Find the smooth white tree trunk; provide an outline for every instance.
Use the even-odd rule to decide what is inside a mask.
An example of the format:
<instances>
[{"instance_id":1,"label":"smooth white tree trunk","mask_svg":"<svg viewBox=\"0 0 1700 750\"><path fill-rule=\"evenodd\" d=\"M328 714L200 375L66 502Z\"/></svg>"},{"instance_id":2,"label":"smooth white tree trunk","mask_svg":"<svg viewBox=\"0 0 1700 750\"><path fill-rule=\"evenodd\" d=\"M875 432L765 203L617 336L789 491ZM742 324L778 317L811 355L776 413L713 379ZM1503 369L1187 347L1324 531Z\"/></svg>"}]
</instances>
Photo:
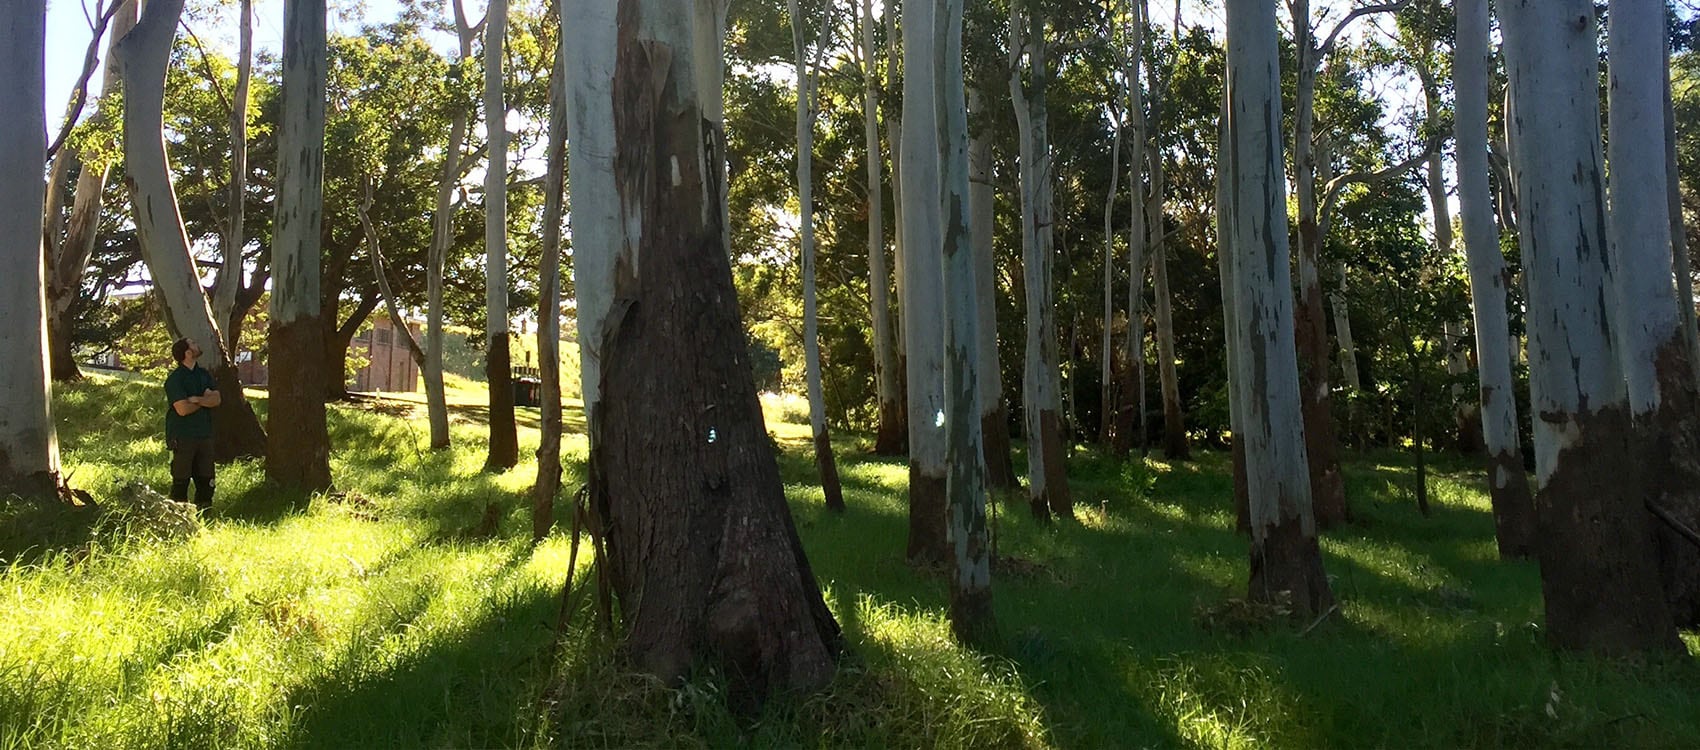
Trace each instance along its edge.
<instances>
[{"instance_id":1,"label":"smooth white tree trunk","mask_svg":"<svg viewBox=\"0 0 1700 750\"><path fill-rule=\"evenodd\" d=\"M331 487L323 378L342 376L324 371L313 356L324 352L320 281L327 66L326 0L293 0L285 10L281 117L278 129L277 194L272 246L273 277L270 301L269 438L266 472L268 479L305 490L325 490Z\"/></svg>"},{"instance_id":2,"label":"smooth white tree trunk","mask_svg":"<svg viewBox=\"0 0 1700 750\"><path fill-rule=\"evenodd\" d=\"M488 157L484 179L485 196L486 312L485 353L489 411L489 434L486 467L497 471L511 468L519 462L510 348L508 297L507 192L509 136L506 128L507 110L504 80L504 59L508 26L508 0L491 0L484 21L484 87L483 94Z\"/></svg>"},{"instance_id":3,"label":"smooth white tree trunk","mask_svg":"<svg viewBox=\"0 0 1700 750\"><path fill-rule=\"evenodd\" d=\"M253 52L252 0L238 0L238 41L237 80L231 101L230 134L232 153L228 191L228 226L223 240L221 268L215 286L213 309L215 321L225 328L226 346L234 349L238 337L232 319L238 289L242 286L243 273L242 250L246 243L245 226L245 204L248 164L247 142L248 132L247 116L249 107Z\"/></svg>"},{"instance_id":4,"label":"smooth white tree trunk","mask_svg":"<svg viewBox=\"0 0 1700 750\"><path fill-rule=\"evenodd\" d=\"M1243 436L1252 543L1250 596L1268 602L1288 597L1295 614L1315 616L1333 603L1316 540L1300 400L1286 207L1286 189L1282 153L1278 38L1273 5L1259 0L1227 0L1228 160L1229 245L1233 258L1234 349L1237 377L1233 397L1241 401L1239 441Z\"/></svg>"},{"instance_id":5,"label":"smooth white tree trunk","mask_svg":"<svg viewBox=\"0 0 1700 750\"><path fill-rule=\"evenodd\" d=\"M1498 4L1515 114L1510 120L1523 257L1529 301L1529 354L1536 461L1537 550L1541 564L1548 641L1561 648L1608 652L1673 651L1681 650L1659 582L1649 543L1652 519L1643 507L1636 467L1643 460L1631 451L1629 407L1622 364L1624 348L1613 320L1611 264L1608 254L1598 94L1598 53L1592 4L1584 0L1503 0Z\"/></svg>"},{"instance_id":6,"label":"smooth white tree trunk","mask_svg":"<svg viewBox=\"0 0 1700 750\"><path fill-rule=\"evenodd\" d=\"M948 322L944 335L946 367L944 373L948 474L947 487L948 536L952 546L953 572L951 580L950 616L957 638L970 643L993 643L996 631L990 588L990 549L986 519L981 420L978 387L981 342L974 239L971 223L967 117L962 50L963 0L939 0L942 18L936 18L938 65L942 69L941 94L943 160L943 199L942 286Z\"/></svg>"},{"instance_id":7,"label":"smooth white tree trunk","mask_svg":"<svg viewBox=\"0 0 1700 750\"><path fill-rule=\"evenodd\" d=\"M887 256L882 188L882 147L879 129L880 71L875 43L875 21L872 11L872 0L861 0L859 41L863 72L863 121L866 153L868 222L867 237L871 331L870 337L875 356L874 363L880 440L875 452L901 453L902 401L899 387L900 371L895 345L890 294L891 272ZM888 1L885 13L892 13Z\"/></svg>"},{"instance_id":8,"label":"smooth white tree trunk","mask_svg":"<svg viewBox=\"0 0 1700 750\"><path fill-rule=\"evenodd\" d=\"M1072 514L1063 456L1060 374L1054 300L1053 255L1052 156L1050 152L1046 90L1050 73L1047 60L1046 22L1035 0L1011 3L1010 89L1018 126L1022 217L1023 275L1027 316L1024 377L1024 417L1028 446L1029 499L1032 512L1040 518ZM1029 80L1023 85L1023 67Z\"/></svg>"},{"instance_id":9,"label":"smooth white tree trunk","mask_svg":"<svg viewBox=\"0 0 1700 750\"><path fill-rule=\"evenodd\" d=\"M447 254L453 239L453 223L457 205L454 200L465 157L462 153L468 126L468 112L458 108L451 116L450 131L437 186L433 212L433 233L427 262L427 321L424 346L426 359L422 372L426 394L431 449L438 450L449 448L451 440L444 384L444 278ZM475 30L467 21L461 0L451 0L460 61L470 60Z\"/></svg>"},{"instance_id":10,"label":"smooth white tree trunk","mask_svg":"<svg viewBox=\"0 0 1700 750\"><path fill-rule=\"evenodd\" d=\"M1125 445L1137 444L1142 456L1146 453L1146 401L1145 312L1144 305L1147 253L1146 203L1144 145L1148 134L1144 95L1141 83L1143 37L1146 27L1147 2L1137 2L1130 37L1126 76L1128 80L1128 115L1132 132L1127 144L1129 150L1130 220L1128 233L1129 267L1127 310L1128 326L1123 346L1124 366L1134 370L1126 381L1133 385L1132 392L1121 394L1122 409L1134 411L1131 417L1121 420L1131 435L1118 439Z\"/></svg>"},{"instance_id":11,"label":"smooth white tree trunk","mask_svg":"<svg viewBox=\"0 0 1700 750\"><path fill-rule=\"evenodd\" d=\"M986 133L975 133L970 129L968 152L970 234L975 254L974 278L977 315L976 376L981 424L981 437L985 451L986 483L994 488L1011 489L1018 485L1012 461L998 345L997 316L998 274L995 241L995 191L992 183L994 156L991 140ZM977 116L984 113L983 96L975 89L968 90L969 112Z\"/></svg>"},{"instance_id":12,"label":"smooth white tree trunk","mask_svg":"<svg viewBox=\"0 0 1700 750\"><path fill-rule=\"evenodd\" d=\"M1460 209L1474 317L1483 441L1489 457L1489 488L1496 524L1496 536L1502 557L1526 557L1533 541L1533 510L1519 441L1517 403L1512 372L1513 358L1507 304L1507 272L1500 246L1489 187L1488 105L1489 29L1487 0L1458 0L1454 63L1456 155Z\"/></svg>"},{"instance_id":13,"label":"smooth white tree trunk","mask_svg":"<svg viewBox=\"0 0 1700 750\"><path fill-rule=\"evenodd\" d=\"M45 281L42 226L45 194L42 189L42 170L46 157L45 80L45 5L37 0L0 0L0 89L0 101L10 112L0 119L0 305L8 324L0 327L0 361L4 361L6 376L0 379L0 491L50 497L58 483L60 463L56 430L53 418L47 355Z\"/></svg>"},{"instance_id":14,"label":"smooth white tree trunk","mask_svg":"<svg viewBox=\"0 0 1700 750\"><path fill-rule=\"evenodd\" d=\"M903 90L901 155L902 181L901 249L905 256L901 291L906 352L907 407L910 465L910 526L907 555L912 562L943 562L949 559L945 536L947 455L944 379L944 337L945 305L938 251L945 240L941 199L940 126L941 75L934 26L937 7L926 1L907 4L903 27Z\"/></svg>"},{"instance_id":15,"label":"smooth white tree trunk","mask_svg":"<svg viewBox=\"0 0 1700 750\"><path fill-rule=\"evenodd\" d=\"M573 277L580 357L581 396L594 451L601 398L603 326L613 300L615 257L625 241L613 168L615 148L614 112L611 86L615 63L616 3L605 0L562 0L563 18L573 19L561 27L566 57L568 133L568 175Z\"/></svg>"},{"instance_id":16,"label":"smooth white tree trunk","mask_svg":"<svg viewBox=\"0 0 1700 750\"><path fill-rule=\"evenodd\" d=\"M832 12L824 13L819 33L815 37L816 57L811 62L804 30L804 20L798 0L788 0L794 47L797 88L796 124L797 154L796 176L799 202L799 235L803 290L805 375L813 442L827 508L841 511L844 505L826 420L820 349L816 259L818 251L815 234L813 204L813 163L814 127L818 109L817 81L830 36Z\"/></svg>"},{"instance_id":17,"label":"smooth white tree trunk","mask_svg":"<svg viewBox=\"0 0 1700 750\"><path fill-rule=\"evenodd\" d=\"M1121 118L1116 112L1118 106L1112 105L1112 147L1111 180L1106 194L1103 223L1104 250L1102 259L1103 267L1103 305L1100 347L1100 411L1099 442L1107 445L1113 436L1115 412L1112 366L1113 352L1112 333L1114 317L1114 233L1113 228L1114 210L1119 191L1120 161L1123 128ZM1112 99L1119 101L1124 99L1122 91L1112 92Z\"/></svg>"}]
</instances>

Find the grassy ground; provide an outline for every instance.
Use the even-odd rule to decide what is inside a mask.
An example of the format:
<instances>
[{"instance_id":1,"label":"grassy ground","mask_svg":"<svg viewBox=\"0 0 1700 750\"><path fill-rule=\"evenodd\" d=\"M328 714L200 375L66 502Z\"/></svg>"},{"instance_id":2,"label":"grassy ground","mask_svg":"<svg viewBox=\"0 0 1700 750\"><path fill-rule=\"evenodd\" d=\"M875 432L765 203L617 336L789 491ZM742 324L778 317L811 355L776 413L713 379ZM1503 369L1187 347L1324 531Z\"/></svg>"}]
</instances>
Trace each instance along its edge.
<instances>
[{"instance_id":1,"label":"grassy ground","mask_svg":"<svg viewBox=\"0 0 1700 750\"><path fill-rule=\"evenodd\" d=\"M730 716L713 673L674 689L621 672L589 609L578 613L556 652L549 652L570 550L564 533L532 548L526 499L533 464L499 475L481 473L483 418L474 397L456 405L453 451L429 453L420 404L396 401L332 407L333 467L342 496L294 498L267 487L256 463L223 468L218 505L207 524L186 537L158 540L141 521L61 550L3 550L14 562L0 569L0 747L797 747L1700 747L1700 663L1616 664L1554 655L1541 644L1538 575L1533 564L1496 561L1486 500L1468 463L1443 459L1431 483L1434 517L1417 515L1403 456L1360 455L1347 468L1360 524L1322 541L1341 611L1312 630L1264 626L1233 605L1245 579L1245 542L1233 534L1226 463L1212 454L1193 464L1122 464L1081 452L1070 465L1079 521L1040 528L1010 501L997 514L998 552L1011 559L993 579L1003 647L981 655L953 645L943 618L943 580L903 565L905 467L898 461L870 459L852 436L840 450L849 514L824 514L795 406L773 403L769 418L805 547L852 646L837 681L822 695L779 701L754 720ZM62 447L74 482L117 512L127 483L167 484L156 385L97 378L58 394ZM52 526L12 506L0 519L16 537ZM535 410L521 410L522 454L537 444ZM569 473L582 471L583 438L568 438Z\"/></svg>"}]
</instances>

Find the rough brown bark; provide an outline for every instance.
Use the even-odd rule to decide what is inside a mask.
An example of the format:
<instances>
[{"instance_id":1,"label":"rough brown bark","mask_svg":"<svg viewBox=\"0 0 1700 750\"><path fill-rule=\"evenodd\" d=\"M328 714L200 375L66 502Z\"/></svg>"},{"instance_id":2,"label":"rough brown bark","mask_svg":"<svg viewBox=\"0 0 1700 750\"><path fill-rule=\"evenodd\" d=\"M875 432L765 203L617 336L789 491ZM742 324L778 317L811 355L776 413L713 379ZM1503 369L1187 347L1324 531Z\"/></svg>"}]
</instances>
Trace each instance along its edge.
<instances>
[{"instance_id":1,"label":"rough brown bark","mask_svg":"<svg viewBox=\"0 0 1700 750\"><path fill-rule=\"evenodd\" d=\"M997 410L982 417L983 447L987 471L986 482L988 488L1006 490L1018 489L1020 485L1011 454L1011 437L1007 407L1000 406Z\"/></svg>"},{"instance_id":2,"label":"rough brown bark","mask_svg":"<svg viewBox=\"0 0 1700 750\"><path fill-rule=\"evenodd\" d=\"M932 477L923 473L912 461L909 472L910 521L906 558L910 565L923 566L944 565L952 560L950 545L946 537L947 489L947 478L943 476Z\"/></svg>"},{"instance_id":3,"label":"rough brown bark","mask_svg":"<svg viewBox=\"0 0 1700 750\"><path fill-rule=\"evenodd\" d=\"M1527 559L1533 554L1535 527L1534 508L1521 455L1509 452L1500 452L1489 457L1488 475L1491 487L1492 513L1494 517L1498 549L1501 559Z\"/></svg>"},{"instance_id":4,"label":"rough brown bark","mask_svg":"<svg viewBox=\"0 0 1700 750\"><path fill-rule=\"evenodd\" d=\"M1300 386L1307 459L1311 478L1314 514L1319 528L1331 528L1352 520L1337 456L1337 441L1328 383L1329 351L1326 334L1326 319L1320 286L1304 284L1295 308L1296 340L1299 356ZM1320 239L1313 224L1300 221L1300 252L1315 255Z\"/></svg>"},{"instance_id":5,"label":"rough brown bark","mask_svg":"<svg viewBox=\"0 0 1700 750\"><path fill-rule=\"evenodd\" d=\"M509 337L504 334L492 340L486 358L486 375L490 390L489 406L492 428L485 469L499 471L514 467L518 462L518 446Z\"/></svg>"},{"instance_id":6,"label":"rough brown bark","mask_svg":"<svg viewBox=\"0 0 1700 750\"><path fill-rule=\"evenodd\" d=\"M878 456L901 456L907 454L907 424L905 416L905 405L900 401L888 402L882 401L879 405L878 429L873 451Z\"/></svg>"},{"instance_id":7,"label":"rough brown bark","mask_svg":"<svg viewBox=\"0 0 1700 750\"><path fill-rule=\"evenodd\" d=\"M1656 364L1661 397L1660 407L1637 425L1633 455L1647 460L1645 496L1689 530L1700 530L1700 413L1695 410L1699 404L1683 337L1676 335L1662 347ZM1661 582L1676 626L1691 629L1700 626L1700 548L1666 522L1655 523L1655 549Z\"/></svg>"},{"instance_id":8,"label":"rough brown bark","mask_svg":"<svg viewBox=\"0 0 1700 750\"><path fill-rule=\"evenodd\" d=\"M593 501L604 524L610 576L622 609L625 651L638 668L672 683L683 679L700 660L715 664L729 677L734 706L751 709L770 693L822 687L832 678L842 634L825 604L796 534L749 365L727 251L721 162L725 135L709 108L719 101L718 92L695 92L698 77L712 74L691 64L720 55L696 54L677 28L644 17L661 3L621 0L613 93L616 142L613 170L625 216L641 222L642 249L628 248L617 257L612 309L603 327L602 401L592 429ZM696 17L698 32L712 21Z\"/></svg>"},{"instance_id":9,"label":"rough brown bark","mask_svg":"<svg viewBox=\"0 0 1700 750\"><path fill-rule=\"evenodd\" d=\"M329 465L323 378L325 370L316 363L323 350L323 332L318 319L308 316L287 324L273 323L269 335L269 398L267 476L283 479L294 486L310 490L323 490L332 487ZM235 368L222 368L233 376ZM219 432L220 444L225 440L224 432ZM224 410L215 408L215 416Z\"/></svg>"},{"instance_id":10,"label":"rough brown bark","mask_svg":"<svg viewBox=\"0 0 1700 750\"><path fill-rule=\"evenodd\" d=\"M1043 493L1032 498L1032 510L1036 518L1048 519L1052 517L1073 518L1074 514L1072 499L1067 481L1066 471L1062 460L1046 462L1044 466L1046 486ZM1061 418L1055 411L1045 410L1040 413L1041 434L1039 438L1049 455L1062 456L1064 449Z\"/></svg>"},{"instance_id":11,"label":"rough brown bark","mask_svg":"<svg viewBox=\"0 0 1700 750\"><path fill-rule=\"evenodd\" d=\"M843 512L846 508L839 476L831 443L829 431L824 430L814 438L817 467L821 475L826 509L837 512Z\"/></svg>"},{"instance_id":12,"label":"rough brown bark","mask_svg":"<svg viewBox=\"0 0 1700 750\"><path fill-rule=\"evenodd\" d=\"M1115 374L1117 380L1115 425L1111 448L1114 455L1118 457L1128 457L1137 441L1140 446L1144 445L1143 425L1139 415L1139 394L1138 379L1133 362L1123 361ZM1126 358L1124 349L1122 359Z\"/></svg>"},{"instance_id":13,"label":"rough brown bark","mask_svg":"<svg viewBox=\"0 0 1700 750\"><path fill-rule=\"evenodd\" d=\"M1621 498L1642 496L1640 492L1625 492L1622 485L1639 481L1638 472L1622 470L1640 460L1632 451L1630 417L1621 404L1593 412L1573 415L1566 421L1577 438L1559 452L1552 475L1536 495L1537 527L1536 544L1541 562L1547 641L1558 648L1608 654L1680 653L1685 650L1674 629L1653 555L1647 553L1655 539L1653 516L1638 504L1620 504Z\"/></svg>"},{"instance_id":14,"label":"rough brown bark","mask_svg":"<svg viewBox=\"0 0 1700 750\"><path fill-rule=\"evenodd\" d=\"M1321 561L1319 546L1315 536L1303 533L1301 523L1296 519L1288 519L1281 523L1266 527L1264 539L1253 541L1250 554L1250 581L1249 590L1252 600L1269 603L1282 603L1289 606L1294 617L1317 618L1335 602Z\"/></svg>"},{"instance_id":15,"label":"rough brown bark","mask_svg":"<svg viewBox=\"0 0 1700 750\"><path fill-rule=\"evenodd\" d=\"M56 382L64 382L80 380L82 376L80 369L75 360L72 343L74 317L68 308L62 311L56 308L50 298L47 318L50 372L52 380Z\"/></svg>"}]
</instances>

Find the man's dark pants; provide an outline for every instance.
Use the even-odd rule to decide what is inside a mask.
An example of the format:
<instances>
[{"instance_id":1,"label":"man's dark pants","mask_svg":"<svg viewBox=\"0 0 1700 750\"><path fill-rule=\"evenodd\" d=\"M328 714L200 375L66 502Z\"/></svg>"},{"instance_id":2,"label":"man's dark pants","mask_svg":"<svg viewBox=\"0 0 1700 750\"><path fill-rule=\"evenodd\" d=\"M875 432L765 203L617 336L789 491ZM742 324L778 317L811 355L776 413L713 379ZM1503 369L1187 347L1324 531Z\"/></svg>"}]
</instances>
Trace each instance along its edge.
<instances>
[{"instance_id":1,"label":"man's dark pants","mask_svg":"<svg viewBox=\"0 0 1700 750\"><path fill-rule=\"evenodd\" d=\"M170 499L181 502L187 501L189 484L193 480L195 487L195 506L204 509L211 509L215 475L212 439L171 438L166 442L172 453L170 468L172 479Z\"/></svg>"}]
</instances>

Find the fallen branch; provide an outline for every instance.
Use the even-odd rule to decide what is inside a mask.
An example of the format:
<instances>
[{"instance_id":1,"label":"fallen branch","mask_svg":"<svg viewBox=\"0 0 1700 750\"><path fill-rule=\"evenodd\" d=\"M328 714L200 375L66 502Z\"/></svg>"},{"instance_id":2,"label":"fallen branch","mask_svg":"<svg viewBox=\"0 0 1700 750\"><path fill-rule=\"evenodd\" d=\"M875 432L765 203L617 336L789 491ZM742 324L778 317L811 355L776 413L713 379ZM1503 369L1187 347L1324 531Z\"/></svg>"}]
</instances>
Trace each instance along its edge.
<instances>
[{"instance_id":1,"label":"fallen branch","mask_svg":"<svg viewBox=\"0 0 1700 750\"><path fill-rule=\"evenodd\" d=\"M1333 613L1338 609L1338 604L1331 604L1320 616L1298 634L1298 638L1303 638L1316 628Z\"/></svg>"},{"instance_id":2,"label":"fallen branch","mask_svg":"<svg viewBox=\"0 0 1700 750\"><path fill-rule=\"evenodd\" d=\"M1700 534L1685 525L1666 509L1649 499L1645 501L1645 505L1652 514L1669 526L1680 535L1696 546L1700 548Z\"/></svg>"}]
</instances>

